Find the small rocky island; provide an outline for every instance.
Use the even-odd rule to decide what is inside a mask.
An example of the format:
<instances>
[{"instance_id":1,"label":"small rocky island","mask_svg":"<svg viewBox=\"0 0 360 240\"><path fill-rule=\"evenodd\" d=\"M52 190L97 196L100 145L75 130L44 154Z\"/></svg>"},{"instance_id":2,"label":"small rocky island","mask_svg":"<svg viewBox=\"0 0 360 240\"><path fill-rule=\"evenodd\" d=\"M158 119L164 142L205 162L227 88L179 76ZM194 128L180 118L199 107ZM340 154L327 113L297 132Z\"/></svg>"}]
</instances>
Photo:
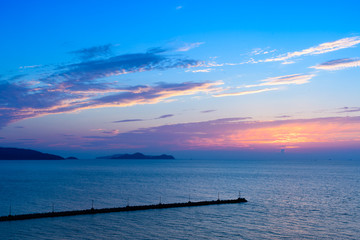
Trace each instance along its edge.
<instances>
[{"instance_id":1,"label":"small rocky island","mask_svg":"<svg viewBox=\"0 0 360 240\"><path fill-rule=\"evenodd\" d=\"M44 153L37 151L28 149L14 148L8 148L0 147L0 160L61 160L65 159L63 157L51 154Z\"/></svg>"},{"instance_id":2,"label":"small rocky island","mask_svg":"<svg viewBox=\"0 0 360 240\"><path fill-rule=\"evenodd\" d=\"M164 154L157 156L143 155L145 154L139 153L136 153L132 154L114 154L116 155L98 157L95 159L175 159L173 156Z\"/></svg>"}]
</instances>

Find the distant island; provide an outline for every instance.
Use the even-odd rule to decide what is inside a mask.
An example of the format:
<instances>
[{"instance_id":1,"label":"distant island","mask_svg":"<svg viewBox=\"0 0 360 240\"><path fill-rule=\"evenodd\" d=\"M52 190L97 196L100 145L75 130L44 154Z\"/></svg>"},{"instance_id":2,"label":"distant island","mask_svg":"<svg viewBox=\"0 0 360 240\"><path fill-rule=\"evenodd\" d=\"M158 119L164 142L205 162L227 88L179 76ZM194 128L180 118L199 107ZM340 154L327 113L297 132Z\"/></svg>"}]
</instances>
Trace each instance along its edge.
<instances>
[{"instance_id":1,"label":"distant island","mask_svg":"<svg viewBox=\"0 0 360 240\"><path fill-rule=\"evenodd\" d=\"M6 148L0 147L0 160L64 160L64 158L63 157L51 154L44 153L37 151L28 149L14 148Z\"/></svg>"},{"instance_id":2,"label":"distant island","mask_svg":"<svg viewBox=\"0 0 360 240\"><path fill-rule=\"evenodd\" d=\"M57 155L45 153L40 152L35 150L18 148L10 148L0 147L0 160L76 160L79 159L73 156L65 158ZM176 159L172 155L168 155L164 154L158 156L146 155L138 152L133 154L114 154L116 155L98 157L95 159Z\"/></svg>"},{"instance_id":3,"label":"distant island","mask_svg":"<svg viewBox=\"0 0 360 240\"><path fill-rule=\"evenodd\" d=\"M98 157L95 159L175 159L173 156L164 154L157 156L143 155L145 154L139 153L136 153L132 154L117 154L109 156Z\"/></svg>"}]
</instances>

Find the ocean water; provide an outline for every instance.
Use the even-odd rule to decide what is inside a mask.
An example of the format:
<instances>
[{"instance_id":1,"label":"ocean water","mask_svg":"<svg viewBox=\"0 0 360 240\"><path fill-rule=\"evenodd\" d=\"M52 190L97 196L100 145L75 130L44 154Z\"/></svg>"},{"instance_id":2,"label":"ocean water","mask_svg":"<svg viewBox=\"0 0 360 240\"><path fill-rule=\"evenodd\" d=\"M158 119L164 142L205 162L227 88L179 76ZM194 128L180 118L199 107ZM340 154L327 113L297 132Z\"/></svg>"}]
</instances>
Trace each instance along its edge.
<instances>
[{"instance_id":1,"label":"ocean water","mask_svg":"<svg viewBox=\"0 0 360 240\"><path fill-rule=\"evenodd\" d=\"M0 216L9 215L11 205L11 214L50 212L54 206L55 211L89 209L94 200L94 208L147 204L165 203L190 201L215 200L219 193L220 199L237 198L239 193L249 201L247 203L139 211L41 219L7 222L0 222L0 239L360 239L360 162L353 160L250 160L226 161L220 159L216 161L196 160L78 160L56 161L0 161Z\"/></svg>"}]
</instances>

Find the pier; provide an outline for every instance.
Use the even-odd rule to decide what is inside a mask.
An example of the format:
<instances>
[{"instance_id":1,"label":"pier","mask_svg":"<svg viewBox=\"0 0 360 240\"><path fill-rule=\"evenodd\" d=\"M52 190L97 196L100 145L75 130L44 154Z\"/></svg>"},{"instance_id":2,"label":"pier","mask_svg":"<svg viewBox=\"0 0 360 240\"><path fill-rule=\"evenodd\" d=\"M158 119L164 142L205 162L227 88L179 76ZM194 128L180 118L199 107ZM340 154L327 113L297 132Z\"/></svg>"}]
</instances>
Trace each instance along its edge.
<instances>
[{"instance_id":1,"label":"pier","mask_svg":"<svg viewBox=\"0 0 360 240\"><path fill-rule=\"evenodd\" d=\"M95 209L94 208L82 210L64 211L55 212L37 213L16 215L0 216L0 222L9 221L22 220L43 218L58 217L70 216L85 215L105 213L124 212L144 210L173 208L202 206L213 205L228 204L243 203L248 201L244 198L240 198L240 197L236 199L224 200L217 199L219 200L192 202L190 201L182 203L162 203L151 205L128 206L124 207L107 208Z\"/></svg>"}]
</instances>

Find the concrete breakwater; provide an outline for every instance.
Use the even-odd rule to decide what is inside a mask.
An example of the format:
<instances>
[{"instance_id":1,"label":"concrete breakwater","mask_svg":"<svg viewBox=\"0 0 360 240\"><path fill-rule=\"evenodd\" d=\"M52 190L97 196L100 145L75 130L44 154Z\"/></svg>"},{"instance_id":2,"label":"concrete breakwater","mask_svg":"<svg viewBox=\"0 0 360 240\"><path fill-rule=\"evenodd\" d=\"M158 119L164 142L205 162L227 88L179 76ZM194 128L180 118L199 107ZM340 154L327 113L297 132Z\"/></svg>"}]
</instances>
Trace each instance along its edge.
<instances>
[{"instance_id":1,"label":"concrete breakwater","mask_svg":"<svg viewBox=\"0 0 360 240\"><path fill-rule=\"evenodd\" d=\"M222 200L207 201L191 202L192 201L181 203L161 203L153 205L147 205L131 206L110 208L94 209L94 208L82 210L64 211L57 212L37 213L16 215L0 216L0 222L7 221L23 220L32 219L42 218L57 217L69 216L84 215L104 213L123 212L143 210L158 209L172 208L187 207L202 206L211 205L230 204L247 202L246 198L236 198L238 199Z\"/></svg>"}]
</instances>

